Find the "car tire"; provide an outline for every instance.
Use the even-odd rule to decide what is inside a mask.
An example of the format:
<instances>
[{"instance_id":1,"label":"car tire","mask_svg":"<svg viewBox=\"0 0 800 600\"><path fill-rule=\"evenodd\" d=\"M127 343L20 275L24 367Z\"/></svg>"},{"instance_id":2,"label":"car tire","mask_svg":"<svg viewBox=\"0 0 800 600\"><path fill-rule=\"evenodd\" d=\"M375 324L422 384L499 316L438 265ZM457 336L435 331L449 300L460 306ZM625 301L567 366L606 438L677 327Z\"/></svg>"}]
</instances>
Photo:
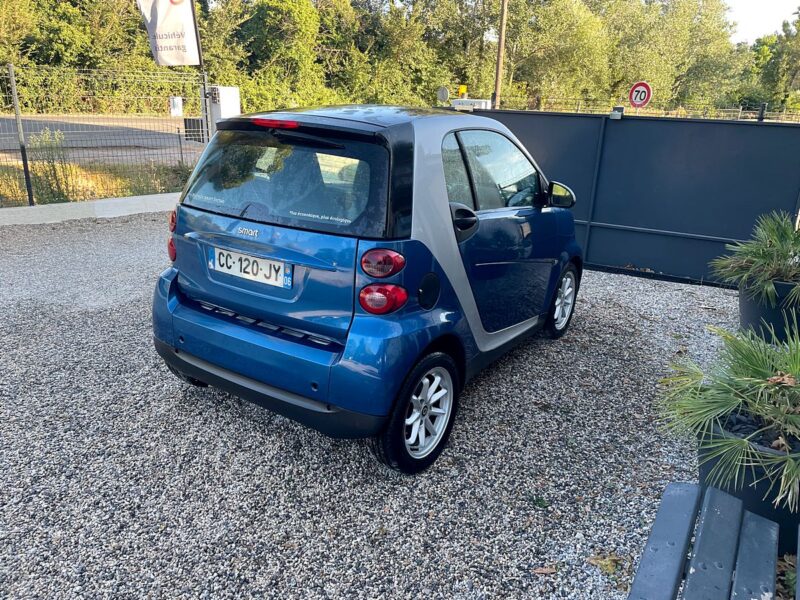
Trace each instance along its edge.
<instances>
[{"instance_id":1,"label":"car tire","mask_svg":"<svg viewBox=\"0 0 800 600\"><path fill-rule=\"evenodd\" d=\"M565 334L573 318L580 282L580 275L574 263L568 263L562 272L558 282L543 330L546 335L553 339L559 338ZM566 308L567 313L563 314Z\"/></svg>"},{"instance_id":2,"label":"car tire","mask_svg":"<svg viewBox=\"0 0 800 600\"><path fill-rule=\"evenodd\" d=\"M450 434L458 408L458 399L461 383L458 370L454 361L447 353L435 352L426 356L415 365L402 386L387 424L379 435L370 439L370 448L380 462L392 469L407 474L419 473L430 466L442 452Z\"/></svg>"}]
</instances>

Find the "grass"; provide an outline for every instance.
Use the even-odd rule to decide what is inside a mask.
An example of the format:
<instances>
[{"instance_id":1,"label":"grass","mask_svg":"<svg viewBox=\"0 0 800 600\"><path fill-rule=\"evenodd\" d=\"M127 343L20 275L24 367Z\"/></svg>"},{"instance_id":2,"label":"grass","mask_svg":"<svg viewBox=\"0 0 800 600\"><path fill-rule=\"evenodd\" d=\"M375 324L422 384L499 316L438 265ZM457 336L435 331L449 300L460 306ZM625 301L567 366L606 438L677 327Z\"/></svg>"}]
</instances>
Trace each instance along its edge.
<instances>
[{"instance_id":1,"label":"grass","mask_svg":"<svg viewBox=\"0 0 800 600\"><path fill-rule=\"evenodd\" d=\"M0 208L8 206L19 206L27 204L22 168L10 165L0 165Z\"/></svg>"},{"instance_id":2,"label":"grass","mask_svg":"<svg viewBox=\"0 0 800 600\"><path fill-rule=\"evenodd\" d=\"M550 504L547 500L541 497L529 494L528 498L531 503L535 508L544 509L549 508Z\"/></svg>"},{"instance_id":3,"label":"grass","mask_svg":"<svg viewBox=\"0 0 800 600\"><path fill-rule=\"evenodd\" d=\"M35 202L39 204L58 202L83 201L95 199L180 191L191 173L191 166L185 164L165 165L153 162L137 164L80 164L71 162L59 163L55 169L51 163L34 161L31 168ZM28 205L22 164L0 165L0 207Z\"/></svg>"}]
</instances>

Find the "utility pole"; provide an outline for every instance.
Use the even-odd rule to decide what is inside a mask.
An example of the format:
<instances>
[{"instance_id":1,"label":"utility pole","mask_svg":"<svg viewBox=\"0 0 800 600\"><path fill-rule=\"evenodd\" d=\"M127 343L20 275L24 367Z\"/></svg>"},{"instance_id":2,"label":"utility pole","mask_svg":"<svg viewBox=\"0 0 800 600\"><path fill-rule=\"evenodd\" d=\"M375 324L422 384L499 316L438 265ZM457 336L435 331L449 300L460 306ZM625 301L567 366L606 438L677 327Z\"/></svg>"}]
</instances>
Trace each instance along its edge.
<instances>
[{"instance_id":1,"label":"utility pole","mask_svg":"<svg viewBox=\"0 0 800 600\"><path fill-rule=\"evenodd\" d=\"M500 108L500 100L503 71L505 36L507 16L508 0L501 0L500 28L499 32L496 70L495 79L495 88L493 96L493 106L496 110Z\"/></svg>"}]
</instances>

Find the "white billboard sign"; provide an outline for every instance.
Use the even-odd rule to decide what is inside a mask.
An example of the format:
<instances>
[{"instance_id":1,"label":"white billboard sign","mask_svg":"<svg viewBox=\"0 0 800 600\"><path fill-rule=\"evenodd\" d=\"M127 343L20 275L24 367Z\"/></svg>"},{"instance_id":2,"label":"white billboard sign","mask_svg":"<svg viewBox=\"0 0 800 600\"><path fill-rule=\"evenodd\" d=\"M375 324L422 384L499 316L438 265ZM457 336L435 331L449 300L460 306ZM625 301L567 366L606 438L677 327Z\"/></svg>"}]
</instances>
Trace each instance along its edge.
<instances>
[{"instance_id":1,"label":"white billboard sign","mask_svg":"<svg viewBox=\"0 0 800 600\"><path fill-rule=\"evenodd\" d=\"M136 0L145 21L152 53L157 64L166 66L199 65L200 61L195 22L192 7L192 0Z\"/></svg>"}]
</instances>

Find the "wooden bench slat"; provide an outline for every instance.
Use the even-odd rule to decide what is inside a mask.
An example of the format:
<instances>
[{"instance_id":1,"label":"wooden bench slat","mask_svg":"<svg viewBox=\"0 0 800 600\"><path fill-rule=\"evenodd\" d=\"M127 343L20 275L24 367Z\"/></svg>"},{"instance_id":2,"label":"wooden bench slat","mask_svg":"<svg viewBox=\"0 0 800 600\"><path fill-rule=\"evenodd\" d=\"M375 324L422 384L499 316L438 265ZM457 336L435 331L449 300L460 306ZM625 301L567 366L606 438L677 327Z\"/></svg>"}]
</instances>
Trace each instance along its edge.
<instances>
[{"instance_id":1,"label":"wooden bench slat","mask_svg":"<svg viewBox=\"0 0 800 600\"><path fill-rule=\"evenodd\" d=\"M777 524L765 518L746 511L742 522L733 588L731 600L760 600L764 598L774 598L777 564L778 538L779 528Z\"/></svg>"},{"instance_id":2,"label":"wooden bench slat","mask_svg":"<svg viewBox=\"0 0 800 600\"><path fill-rule=\"evenodd\" d=\"M693 552L685 582L683 596L684 600L729 600L733 575L743 512L742 501L715 488L709 487L706 492L697 528Z\"/></svg>"},{"instance_id":3,"label":"wooden bench slat","mask_svg":"<svg viewBox=\"0 0 800 600\"><path fill-rule=\"evenodd\" d=\"M659 509L629 594L629 600L675 600L682 579L688 546L694 528L702 491L698 485L686 483L670 483L664 491Z\"/></svg>"}]
</instances>

